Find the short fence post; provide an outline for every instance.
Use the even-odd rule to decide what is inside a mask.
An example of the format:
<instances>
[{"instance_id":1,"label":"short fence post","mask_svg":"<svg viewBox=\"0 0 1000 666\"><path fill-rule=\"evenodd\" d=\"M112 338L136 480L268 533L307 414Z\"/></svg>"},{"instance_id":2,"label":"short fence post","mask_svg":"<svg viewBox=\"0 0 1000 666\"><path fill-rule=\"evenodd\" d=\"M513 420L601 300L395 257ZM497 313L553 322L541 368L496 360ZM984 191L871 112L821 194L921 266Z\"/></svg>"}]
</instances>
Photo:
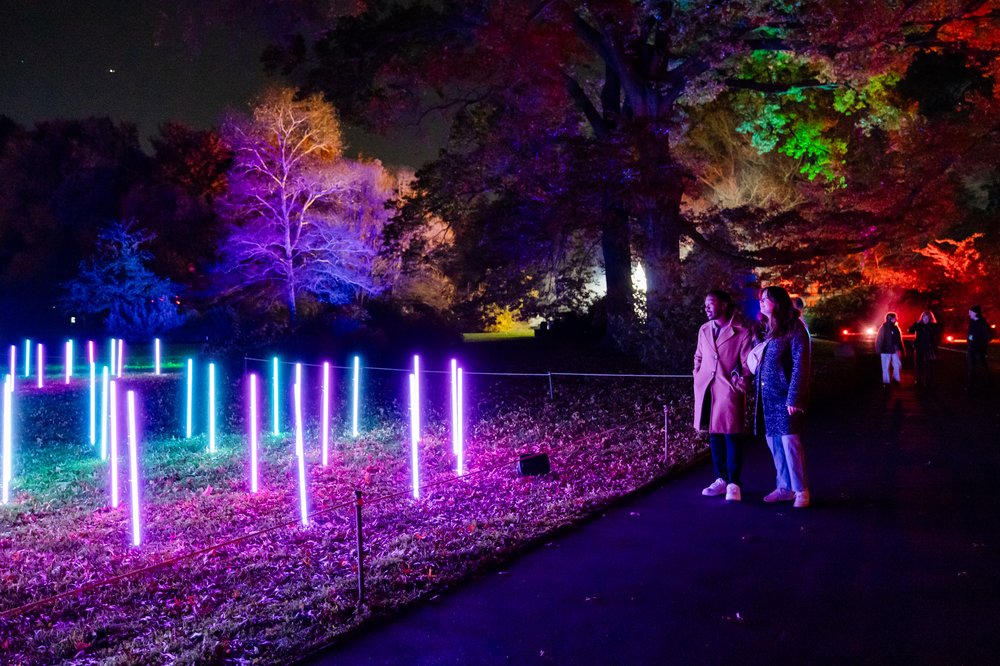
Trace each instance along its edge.
<instances>
[{"instance_id":1,"label":"short fence post","mask_svg":"<svg viewBox=\"0 0 1000 666\"><path fill-rule=\"evenodd\" d=\"M550 391L550 400L554 399L553 398L553 383L552 374L550 371L548 374L549 387Z\"/></svg>"},{"instance_id":2,"label":"short fence post","mask_svg":"<svg viewBox=\"0 0 1000 666\"><path fill-rule=\"evenodd\" d=\"M665 404L663 409L664 425L664 462L669 464L669 406Z\"/></svg>"},{"instance_id":3,"label":"short fence post","mask_svg":"<svg viewBox=\"0 0 1000 666\"><path fill-rule=\"evenodd\" d=\"M356 527L357 529L357 562L358 603L357 605L359 609L364 606L365 602L364 571L362 508L363 502L361 490L355 490Z\"/></svg>"}]
</instances>

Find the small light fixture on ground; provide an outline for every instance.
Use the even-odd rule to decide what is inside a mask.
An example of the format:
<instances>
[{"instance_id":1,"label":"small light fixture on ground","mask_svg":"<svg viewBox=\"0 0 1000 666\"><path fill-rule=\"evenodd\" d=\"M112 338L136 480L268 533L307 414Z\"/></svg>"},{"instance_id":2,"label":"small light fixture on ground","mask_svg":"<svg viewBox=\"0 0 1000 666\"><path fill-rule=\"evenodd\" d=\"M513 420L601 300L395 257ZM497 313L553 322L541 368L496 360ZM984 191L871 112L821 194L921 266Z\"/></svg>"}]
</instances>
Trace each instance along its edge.
<instances>
[{"instance_id":1,"label":"small light fixture on ground","mask_svg":"<svg viewBox=\"0 0 1000 666\"><path fill-rule=\"evenodd\" d=\"M249 381L249 402L250 422L249 426L250 432L250 461L251 493L258 493L258 434L259 430L258 421L258 399L257 374L250 374Z\"/></svg>"},{"instance_id":2,"label":"small light fixture on ground","mask_svg":"<svg viewBox=\"0 0 1000 666\"><path fill-rule=\"evenodd\" d=\"M186 404L186 421L185 436L188 440L192 437L193 425L193 359L188 358L187 363Z\"/></svg>"},{"instance_id":3,"label":"small light fixture on ground","mask_svg":"<svg viewBox=\"0 0 1000 666\"><path fill-rule=\"evenodd\" d=\"M117 371L117 339L113 338L110 341L110 370L113 376Z\"/></svg>"},{"instance_id":4,"label":"small light fixture on ground","mask_svg":"<svg viewBox=\"0 0 1000 666\"><path fill-rule=\"evenodd\" d=\"M360 375L360 358L356 355L353 359L353 380L352 403L352 436L356 438L359 433L359 397Z\"/></svg>"},{"instance_id":5,"label":"small light fixture on ground","mask_svg":"<svg viewBox=\"0 0 1000 666\"><path fill-rule=\"evenodd\" d=\"M30 377L31 365L31 350L32 344L30 339L25 339L25 369L24 374L25 378Z\"/></svg>"},{"instance_id":6,"label":"small light fixture on ground","mask_svg":"<svg viewBox=\"0 0 1000 666\"><path fill-rule=\"evenodd\" d=\"M161 375L161 342L159 338L155 338L154 341L154 375Z\"/></svg>"},{"instance_id":7,"label":"small light fixture on ground","mask_svg":"<svg viewBox=\"0 0 1000 666\"><path fill-rule=\"evenodd\" d=\"M216 449L216 394L215 363L209 363L209 435L209 453L215 453Z\"/></svg>"},{"instance_id":8,"label":"small light fixture on ground","mask_svg":"<svg viewBox=\"0 0 1000 666\"><path fill-rule=\"evenodd\" d=\"M123 339L118 339L117 375L120 379L123 373L124 363L124 352L125 352Z\"/></svg>"},{"instance_id":9,"label":"small light fixture on ground","mask_svg":"<svg viewBox=\"0 0 1000 666\"><path fill-rule=\"evenodd\" d=\"M321 426L322 464L324 467L328 465L329 459L328 453L329 445L330 391L330 362L324 362L322 368L322 396L321 417L322 421Z\"/></svg>"},{"instance_id":10,"label":"small light fixture on ground","mask_svg":"<svg viewBox=\"0 0 1000 666\"><path fill-rule=\"evenodd\" d=\"M9 373L12 378L16 376L16 345L11 345L9 349L9 357L10 371Z\"/></svg>"},{"instance_id":11,"label":"small light fixture on ground","mask_svg":"<svg viewBox=\"0 0 1000 666\"><path fill-rule=\"evenodd\" d=\"M40 342L37 346L36 354L37 360L37 388L44 388L44 347Z\"/></svg>"},{"instance_id":12,"label":"small light fixture on ground","mask_svg":"<svg viewBox=\"0 0 1000 666\"><path fill-rule=\"evenodd\" d=\"M301 522L303 526L308 526L309 522L307 504L303 433L302 414L302 387L297 382L294 387L295 433L295 441L297 461L300 508Z\"/></svg>"},{"instance_id":13,"label":"small light fixture on ground","mask_svg":"<svg viewBox=\"0 0 1000 666\"><path fill-rule=\"evenodd\" d=\"M139 501L138 458L138 450L136 420L135 393L129 389L127 393L128 425L128 437L130 481L131 515L133 546L139 546L141 542L140 510Z\"/></svg>"},{"instance_id":14,"label":"small light fixture on ground","mask_svg":"<svg viewBox=\"0 0 1000 666\"><path fill-rule=\"evenodd\" d=\"M419 462L418 449L419 431L417 401L417 377L412 372L409 376L410 412L410 432L411 454L411 468L412 486L413 498L418 499L420 495L419 486Z\"/></svg>"},{"instance_id":15,"label":"small light fixture on ground","mask_svg":"<svg viewBox=\"0 0 1000 666\"><path fill-rule=\"evenodd\" d=\"M110 427L110 470L111 504L112 508L117 508L119 503L118 480L118 421L117 398L117 382L113 380L110 383L110 407L109 411Z\"/></svg>"},{"instance_id":16,"label":"small light fixture on ground","mask_svg":"<svg viewBox=\"0 0 1000 666\"><path fill-rule=\"evenodd\" d=\"M88 340L87 346L88 350L88 363L96 363L95 354L95 344L93 340Z\"/></svg>"}]
</instances>

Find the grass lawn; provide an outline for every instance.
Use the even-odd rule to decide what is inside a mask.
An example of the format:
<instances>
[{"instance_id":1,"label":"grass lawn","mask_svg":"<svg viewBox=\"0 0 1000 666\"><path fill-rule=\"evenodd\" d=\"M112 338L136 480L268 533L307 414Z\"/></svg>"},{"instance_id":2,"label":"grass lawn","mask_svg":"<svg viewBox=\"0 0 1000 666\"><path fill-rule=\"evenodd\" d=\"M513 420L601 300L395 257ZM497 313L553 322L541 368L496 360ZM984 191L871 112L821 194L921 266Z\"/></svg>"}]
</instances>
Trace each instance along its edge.
<instances>
[{"instance_id":1,"label":"grass lawn","mask_svg":"<svg viewBox=\"0 0 1000 666\"><path fill-rule=\"evenodd\" d=\"M88 401L86 380L38 389L23 381L17 389L12 502L0 508L0 556L5 564L0 589L0 643L5 663L279 663L295 658L370 619L432 594L657 478L704 448L689 427L690 383L684 380L560 378L552 399L546 381L467 374L466 475L457 479L451 450L447 374L424 374L424 429L419 451L422 497L412 498L405 374L386 371L364 373L360 437L351 438L347 414L349 379L341 370L334 378L330 464L322 466L318 418L320 397L316 368L306 368L304 434L310 526L300 526L295 445L284 406L281 434L261 437L260 493L249 493L244 378L222 378L218 449L210 455L204 430L206 397L197 395L196 437L182 438L183 389L181 373L126 375L121 388L135 391L141 404L140 463L143 545L131 546L127 449L123 446L119 477L122 505L111 509L109 465L87 441ZM354 490L363 491L367 606L357 609ZM553 473L538 477L519 477L514 462L520 453L548 452ZM664 459L663 405L674 412L669 455ZM264 384L261 430L270 426L269 386ZM32 607L22 607L64 593L68 596Z\"/></svg>"}]
</instances>

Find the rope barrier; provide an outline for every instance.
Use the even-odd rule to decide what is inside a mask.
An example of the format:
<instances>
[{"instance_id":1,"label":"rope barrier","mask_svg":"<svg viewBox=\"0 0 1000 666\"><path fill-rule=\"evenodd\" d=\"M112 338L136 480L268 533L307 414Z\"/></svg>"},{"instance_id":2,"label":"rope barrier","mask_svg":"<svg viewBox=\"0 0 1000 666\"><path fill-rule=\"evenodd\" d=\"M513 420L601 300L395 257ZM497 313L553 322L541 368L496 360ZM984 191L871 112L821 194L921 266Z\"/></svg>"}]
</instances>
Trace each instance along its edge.
<instances>
[{"instance_id":1,"label":"rope barrier","mask_svg":"<svg viewBox=\"0 0 1000 666\"><path fill-rule=\"evenodd\" d=\"M507 372L466 371L464 375L485 376L530 377L550 377L554 376L575 377L630 378L671 379L684 379L693 377L693 374L651 374L629 373L588 373L566 372L527 373ZM362 370L409 373L413 370L409 368L395 368L371 366L361 366ZM323 367L322 364L308 363L298 363L286 361L279 361L279 364L292 366L299 365L306 367ZM421 369L421 373L432 374L449 374L448 370L439 370ZM252 357L244 357L244 361L253 361L271 363L274 359L268 359ZM332 369L352 370L353 366L331 365Z\"/></svg>"}]
</instances>

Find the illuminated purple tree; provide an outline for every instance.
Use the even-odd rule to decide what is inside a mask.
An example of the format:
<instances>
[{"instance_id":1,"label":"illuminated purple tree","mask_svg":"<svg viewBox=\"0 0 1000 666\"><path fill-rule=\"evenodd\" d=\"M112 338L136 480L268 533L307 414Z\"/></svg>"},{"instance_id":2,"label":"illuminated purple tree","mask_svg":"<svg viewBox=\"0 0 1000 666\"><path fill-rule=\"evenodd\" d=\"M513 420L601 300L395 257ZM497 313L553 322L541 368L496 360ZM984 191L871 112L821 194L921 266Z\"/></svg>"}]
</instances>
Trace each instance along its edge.
<instances>
[{"instance_id":1,"label":"illuminated purple tree","mask_svg":"<svg viewBox=\"0 0 1000 666\"><path fill-rule=\"evenodd\" d=\"M254 298L283 303L288 309L290 323L298 319L298 303L304 296L328 303L342 303L381 291L386 281L378 256L382 230L387 218L385 203L394 193L379 163L359 163L344 158L341 128L334 109L317 95L298 101L290 89L267 92L254 109L250 119L232 118L224 128L224 137L233 150L234 160L229 173L229 191L221 204L221 212L232 224L223 252L228 275L235 277L234 289L255 289Z\"/></svg>"}]
</instances>

